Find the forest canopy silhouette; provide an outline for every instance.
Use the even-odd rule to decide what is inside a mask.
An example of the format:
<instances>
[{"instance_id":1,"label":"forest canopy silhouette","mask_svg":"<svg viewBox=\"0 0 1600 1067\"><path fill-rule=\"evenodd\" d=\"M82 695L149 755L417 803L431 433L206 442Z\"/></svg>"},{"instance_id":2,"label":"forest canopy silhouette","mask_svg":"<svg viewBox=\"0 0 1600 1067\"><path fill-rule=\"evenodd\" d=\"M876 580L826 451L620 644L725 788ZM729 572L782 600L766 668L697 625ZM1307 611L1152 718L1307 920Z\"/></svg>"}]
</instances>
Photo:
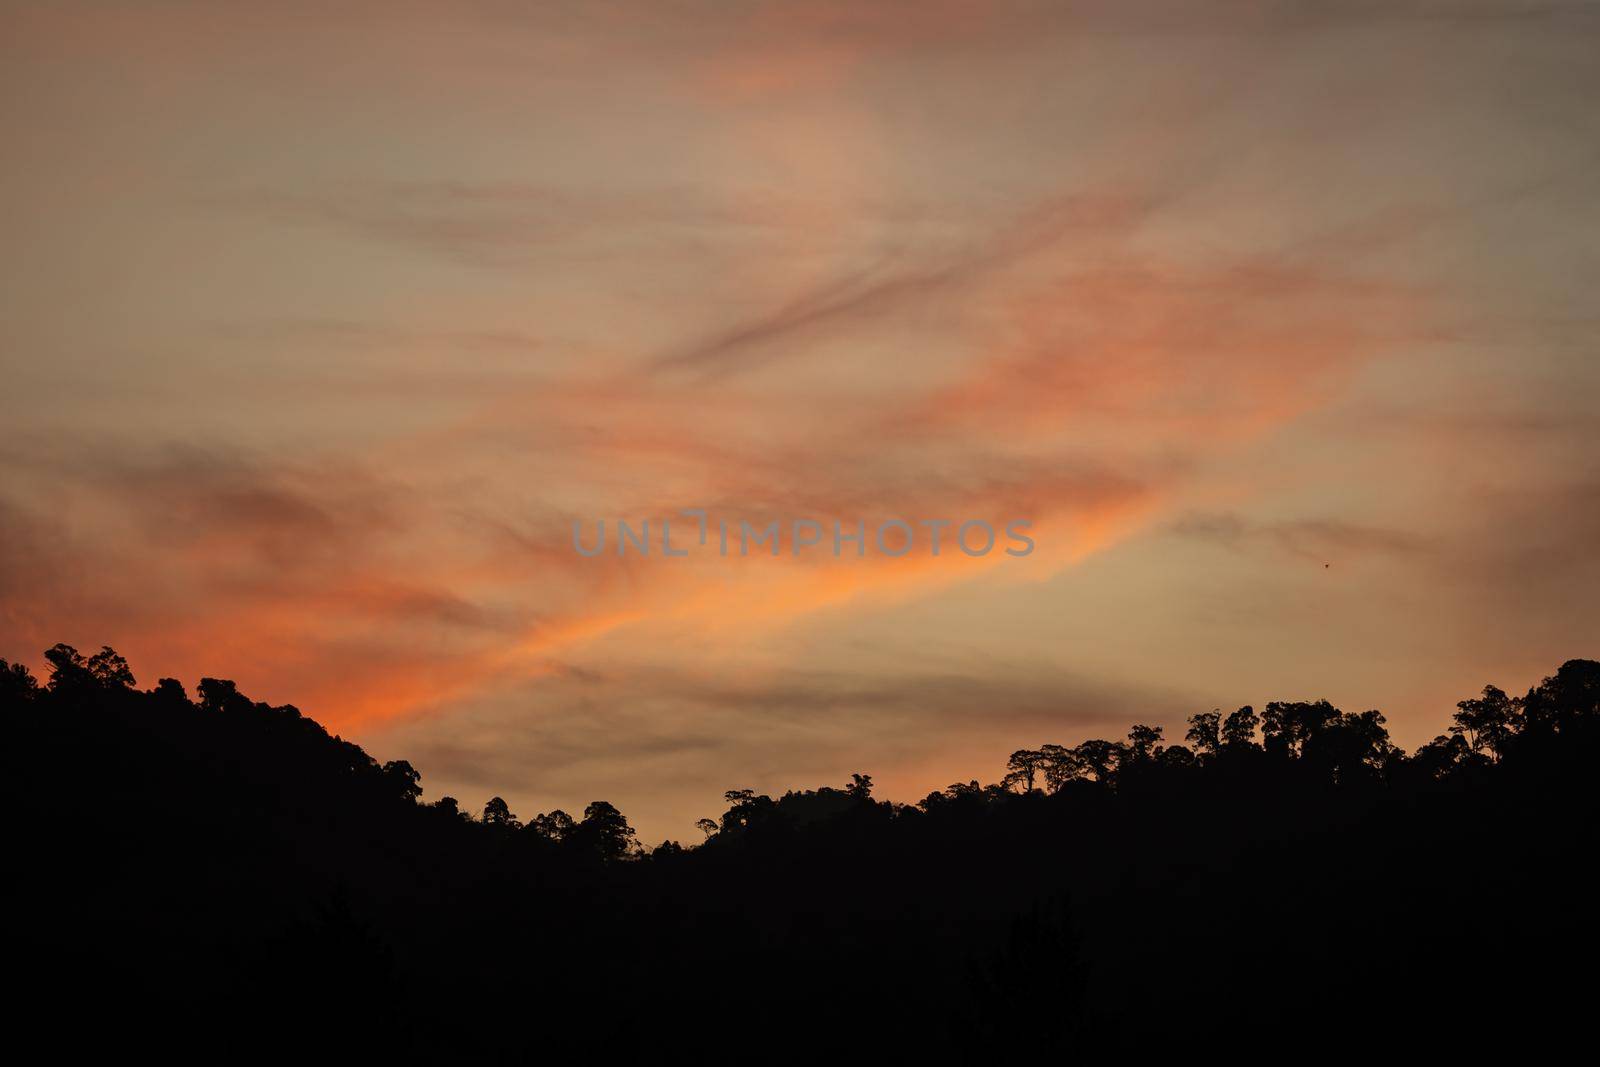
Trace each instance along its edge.
<instances>
[{"instance_id":1,"label":"forest canopy silhouette","mask_svg":"<svg viewBox=\"0 0 1600 1067\"><path fill-rule=\"evenodd\" d=\"M1600 743L1600 662L1572 659L1520 697L1490 685L1459 703L1443 733L1409 754L1391 742L1380 711L1345 712L1323 700L1196 712L1180 740L1142 723L1121 739L1019 748L993 782L957 782L910 805L875 797L871 776L771 797L730 782L722 814L700 820L701 843L645 846L611 803L520 816L499 796L471 812L450 796L424 802L421 775L405 760L380 763L292 707L253 702L230 681L201 678L193 696L172 678L140 690L129 664L110 647L91 655L57 644L42 684L24 666L0 660L0 697L9 737L7 840L16 862L7 941L32 1019L80 1011L162 1025L171 1044L246 1032L254 1046L390 1049L454 1060L522 1060L551 1055L652 1054L688 1037L703 1054L782 1058L882 1049L938 1061L1049 1053L1226 1031L1266 1043L1345 1019L1341 1037L1416 1027L1447 1043L1488 1022L1494 1031L1584 1017L1593 989L1553 977L1595 949L1591 875Z\"/></svg>"}]
</instances>

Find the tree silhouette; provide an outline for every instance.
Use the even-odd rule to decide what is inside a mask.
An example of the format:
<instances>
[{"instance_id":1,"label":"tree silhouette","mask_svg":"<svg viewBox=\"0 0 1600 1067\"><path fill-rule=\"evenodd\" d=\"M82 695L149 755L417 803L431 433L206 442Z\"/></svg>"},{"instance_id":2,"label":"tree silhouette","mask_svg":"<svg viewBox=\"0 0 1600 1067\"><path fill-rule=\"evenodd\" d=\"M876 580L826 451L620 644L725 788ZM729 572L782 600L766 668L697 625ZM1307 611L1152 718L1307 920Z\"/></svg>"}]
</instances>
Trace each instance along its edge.
<instances>
[{"instance_id":1,"label":"tree silhouette","mask_svg":"<svg viewBox=\"0 0 1600 1067\"><path fill-rule=\"evenodd\" d=\"M1410 760L1413 772L1434 780L1442 780L1463 772L1472 765L1475 758L1480 759L1472 750L1462 734L1453 732L1435 737L1432 741L1420 747Z\"/></svg>"},{"instance_id":2,"label":"tree silhouette","mask_svg":"<svg viewBox=\"0 0 1600 1067\"><path fill-rule=\"evenodd\" d=\"M1041 774L1045 765L1045 756L1040 750L1022 749L1012 753L1007 762L1007 775L1004 780L1007 785L1016 785L1021 787L1023 792L1032 792L1035 787L1036 778Z\"/></svg>"},{"instance_id":3,"label":"tree silhouette","mask_svg":"<svg viewBox=\"0 0 1600 1067\"><path fill-rule=\"evenodd\" d=\"M1047 791L1053 794L1058 792L1068 783L1082 778L1087 772L1086 765L1075 750L1059 744L1045 744L1039 749L1042 771Z\"/></svg>"},{"instance_id":4,"label":"tree silhouette","mask_svg":"<svg viewBox=\"0 0 1600 1067\"><path fill-rule=\"evenodd\" d=\"M1397 751L1390 741L1383 715L1374 709L1360 714L1338 713L1327 717L1320 705L1298 705L1315 710L1303 721L1309 724L1300 744L1305 760L1336 782L1347 782L1361 777L1379 775L1387 768Z\"/></svg>"},{"instance_id":5,"label":"tree silhouette","mask_svg":"<svg viewBox=\"0 0 1600 1067\"><path fill-rule=\"evenodd\" d=\"M1493 759L1498 759L1506 743L1517 730L1520 705L1497 686L1486 685L1480 697L1459 702L1450 732L1461 735L1472 752L1476 754L1486 754Z\"/></svg>"},{"instance_id":6,"label":"tree silhouette","mask_svg":"<svg viewBox=\"0 0 1600 1067\"><path fill-rule=\"evenodd\" d=\"M1338 720L1341 712L1325 700L1313 702L1269 702L1262 713L1261 724L1264 750L1281 756L1295 757L1301 754L1307 740L1331 722Z\"/></svg>"},{"instance_id":7,"label":"tree silhouette","mask_svg":"<svg viewBox=\"0 0 1600 1067\"><path fill-rule=\"evenodd\" d=\"M1136 762L1146 762L1154 759L1160 755L1163 730L1160 726L1141 725L1134 725L1130 730L1126 750L1126 757Z\"/></svg>"},{"instance_id":8,"label":"tree silhouette","mask_svg":"<svg viewBox=\"0 0 1600 1067\"><path fill-rule=\"evenodd\" d=\"M1221 715L1217 709L1210 712L1202 712L1190 717L1185 739L1192 747L1192 751L1202 757L1214 755L1221 746Z\"/></svg>"},{"instance_id":9,"label":"tree silhouette","mask_svg":"<svg viewBox=\"0 0 1600 1067\"><path fill-rule=\"evenodd\" d=\"M1123 743L1099 739L1091 739L1081 743L1072 750L1078 764L1095 781L1108 784L1112 782L1128 751Z\"/></svg>"},{"instance_id":10,"label":"tree silhouette","mask_svg":"<svg viewBox=\"0 0 1600 1067\"><path fill-rule=\"evenodd\" d=\"M0 701L4 701L6 706L19 707L32 700L38 689L37 681L22 663L12 664L0 658Z\"/></svg>"},{"instance_id":11,"label":"tree silhouette","mask_svg":"<svg viewBox=\"0 0 1600 1067\"><path fill-rule=\"evenodd\" d=\"M521 826L511 811L506 801L498 795L490 799L486 804L482 814L482 823L487 826L508 829L515 829Z\"/></svg>"},{"instance_id":12,"label":"tree silhouette","mask_svg":"<svg viewBox=\"0 0 1600 1067\"><path fill-rule=\"evenodd\" d=\"M454 796L442 796L432 806L441 813L454 819L463 819L467 816L461 811L458 800Z\"/></svg>"},{"instance_id":13,"label":"tree silhouette","mask_svg":"<svg viewBox=\"0 0 1600 1067\"><path fill-rule=\"evenodd\" d=\"M538 836L552 843L559 844L571 837L576 826L576 821L566 812L560 809L554 809L550 812L538 814L528 823L528 828Z\"/></svg>"},{"instance_id":14,"label":"tree silhouette","mask_svg":"<svg viewBox=\"0 0 1600 1067\"><path fill-rule=\"evenodd\" d=\"M423 791L420 784L421 776L406 760L388 761L381 767L384 778L390 783L395 795L407 802L414 802L419 799Z\"/></svg>"},{"instance_id":15,"label":"tree silhouette","mask_svg":"<svg viewBox=\"0 0 1600 1067\"><path fill-rule=\"evenodd\" d=\"M1237 750L1253 747L1255 743L1255 736L1261 721L1251 705L1246 705L1229 714L1221 729L1221 745L1225 748Z\"/></svg>"},{"instance_id":16,"label":"tree silhouette","mask_svg":"<svg viewBox=\"0 0 1600 1067\"><path fill-rule=\"evenodd\" d=\"M1542 739L1552 734L1573 733L1593 729L1600 716L1600 664L1594 661L1574 660L1563 664L1555 675L1545 678L1520 701L1524 732Z\"/></svg>"},{"instance_id":17,"label":"tree silhouette","mask_svg":"<svg viewBox=\"0 0 1600 1067\"><path fill-rule=\"evenodd\" d=\"M88 659L86 666L89 674L103 686L112 687L132 688L137 684L126 659L107 646Z\"/></svg>"},{"instance_id":18,"label":"tree silhouette","mask_svg":"<svg viewBox=\"0 0 1600 1067\"><path fill-rule=\"evenodd\" d=\"M601 858L615 860L628 854L633 844L635 832L620 811L608 802L595 800L585 808L584 816L570 836L584 848Z\"/></svg>"},{"instance_id":19,"label":"tree silhouette","mask_svg":"<svg viewBox=\"0 0 1600 1067\"><path fill-rule=\"evenodd\" d=\"M847 1039L859 1054L934 1062L1095 1053L1207 1034L1238 1048L1300 1049L1310 1032L1326 1045L1347 1030L1369 1046L1419 1027L1440 1050L1449 1044L1463 989L1494 989L1495 1025L1517 1034L1581 1039L1589 989L1563 977L1600 948L1581 875L1600 817L1600 663L1570 660L1519 698L1491 686L1456 706L1447 731L1408 755L1393 743L1381 711L1346 713L1321 700L1192 715L1182 744L1164 744L1160 727L1134 723L1123 742L1093 738L1015 749L997 781L960 780L910 806L875 797L871 776L770 796L733 788L720 818L699 820L705 843L642 848L622 811L597 799L576 820L557 808L521 824L498 795L473 820L452 796L421 804L422 778L407 760L378 761L293 708L251 701L230 681L203 677L194 699L172 678L141 692L121 655L54 646L43 687L25 667L0 659L0 698L12 753L0 808L14 870L7 948L27 1018L61 1006L120 1035L172 1019L170 1041L214 1050L248 1033L256 1044L468 1063L659 1057L684 1017L710 1019L689 1037L701 1059L733 1059L782 1040L781 1058L833 1056ZM336 1001L343 1040L317 1032ZM1405 991L1393 1012L1375 1010L1387 988ZM484 1011L483 989L518 1011Z\"/></svg>"}]
</instances>

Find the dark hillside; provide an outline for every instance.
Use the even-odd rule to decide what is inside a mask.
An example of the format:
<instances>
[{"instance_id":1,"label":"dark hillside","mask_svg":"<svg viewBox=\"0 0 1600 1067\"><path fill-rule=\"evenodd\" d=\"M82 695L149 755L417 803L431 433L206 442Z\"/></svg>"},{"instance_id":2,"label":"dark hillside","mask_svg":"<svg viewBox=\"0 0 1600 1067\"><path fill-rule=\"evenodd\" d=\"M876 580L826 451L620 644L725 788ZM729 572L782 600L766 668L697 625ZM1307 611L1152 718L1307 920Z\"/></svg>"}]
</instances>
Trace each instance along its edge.
<instances>
[{"instance_id":1,"label":"dark hillside","mask_svg":"<svg viewBox=\"0 0 1600 1067\"><path fill-rule=\"evenodd\" d=\"M701 847L641 849L621 813L599 800L575 818L558 811L520 821L498 800L469 817L449 798L422 804L417 773L402 761L381 765L296 711L252 702L226 682L202 679L194 701L172 680L141 691L121 657L56 647L46 685L0 660L0 700L6 720L5 829L13 857L6 937L21 1025L73 1046L128 1039L175 1053L337 1051L459 1061L685 1056L761 1061L884 1053L945 1062L1214 1040L1259 1049L1362 1047L1393 1038L1449 1048L1513 1041L1525 1050L1583 1034L1592 1005L1600 663L1574 660L1520 699L1491 688L1461 705L1450 732L1408 757L1389 743L1380 714L1345 714L1321 702L1196 715L1183 745L1136 726L1127 740L1018 750L999 784L960 783L908 806L873 798L871 779L771 798L736 789Z\"/></svg>"}]
</instances>

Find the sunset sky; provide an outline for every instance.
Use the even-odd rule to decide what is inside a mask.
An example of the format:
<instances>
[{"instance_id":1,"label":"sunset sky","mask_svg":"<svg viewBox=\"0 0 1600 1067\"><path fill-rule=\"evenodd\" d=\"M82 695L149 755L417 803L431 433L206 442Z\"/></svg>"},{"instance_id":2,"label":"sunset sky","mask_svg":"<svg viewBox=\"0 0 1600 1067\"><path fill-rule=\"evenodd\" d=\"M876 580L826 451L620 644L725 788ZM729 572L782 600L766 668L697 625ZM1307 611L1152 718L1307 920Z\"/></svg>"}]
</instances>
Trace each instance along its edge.
<instances>
[{"instance_id":1,"label":"sunset sky","mask_svg":"<svg viewBox=\"0 0 1600 1067\"><path fill-rule=\"evenodd\" d=\"M1163 724L1174 741L1194 711L1326 696L1349 712L1381 707L1401 745L1423 743L1486 681L1520 692L1567 658L1600 656L1600 7L1582 3L471 2L0 4L0 655L35 666L55 641L128 655L141 684L229 676L253 699L294 704L381 759L410 759L431 800L447 792L475 810L497 793L520 815L611 799L649 839L690 839L731 787L778 793L874 774L880 795L910 802L955 780L998 778L1012 749ZM772 556L578 557L571 522L661 519L698 506L718 520L1032 519L1033 555Z\"/></svg>"}]
</instances>

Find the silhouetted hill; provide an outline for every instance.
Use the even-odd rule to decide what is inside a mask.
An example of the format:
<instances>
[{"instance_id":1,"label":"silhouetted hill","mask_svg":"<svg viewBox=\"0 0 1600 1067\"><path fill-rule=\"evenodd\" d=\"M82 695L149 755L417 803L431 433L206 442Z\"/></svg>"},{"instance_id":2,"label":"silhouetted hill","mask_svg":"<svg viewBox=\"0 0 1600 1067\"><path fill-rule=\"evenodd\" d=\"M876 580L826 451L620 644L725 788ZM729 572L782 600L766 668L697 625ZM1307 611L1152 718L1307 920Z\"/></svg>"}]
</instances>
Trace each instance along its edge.
<instances>
[{"instance_id":1,"label":"silhouetted hill","mask_svg":"<svg viewBox=\"0 0 1600 1067\"><path fill-rule=\"evenodd\" d=\"M621 812L598 800L578 818L556 811L521 821L497 798L471 818L449 798L422 804L417 773L402 761L382 765L296 711L249 701L231 683L203 678L194 701L171 679L141 692L121 656L54 647L47 684L0 660L0 702L8 735L6 830L14 858L7 940L23 1023L60 1041L193 1054L397 1055L457 1062L686 1057L744 1062L877 1055L943 1061L1157 1049L1171 1042L1291 1054L1409 1040L1436 1051L1505 1042L1526 1052L1582 1033L1595 990L1586 974L1596 945L1591 886L1600 745L1600 663L1572 660L1520 699L1492 687L1459 706L1449 731L1410 756L1391 745L1380 713L1347 714L1321 701L1196 714L1181 745L1137 725L1126 739L1018 750L997 784L959 783L909 806L874 799L870 777L773 798L735 789L699 847L639 848Z\"/></svg>"}]
</instances>

